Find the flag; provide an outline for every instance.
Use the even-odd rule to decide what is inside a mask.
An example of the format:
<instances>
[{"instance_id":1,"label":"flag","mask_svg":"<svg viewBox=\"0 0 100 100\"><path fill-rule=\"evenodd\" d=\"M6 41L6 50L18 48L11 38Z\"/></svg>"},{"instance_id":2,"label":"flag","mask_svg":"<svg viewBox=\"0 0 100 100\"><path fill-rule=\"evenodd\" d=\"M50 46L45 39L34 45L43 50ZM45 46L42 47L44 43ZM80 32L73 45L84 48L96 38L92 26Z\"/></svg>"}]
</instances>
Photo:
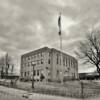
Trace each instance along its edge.
<instances>
[{"instance_id":1,"label":"flag","mask_svg":"<svg viewBox=\"0 0 100 100\"><path fill-rule=\"evenodd\" d=\"M61 35L61 12L60 15L58 19L58 23L59 31L59 35Z\"/></svg>"}]
</instances>

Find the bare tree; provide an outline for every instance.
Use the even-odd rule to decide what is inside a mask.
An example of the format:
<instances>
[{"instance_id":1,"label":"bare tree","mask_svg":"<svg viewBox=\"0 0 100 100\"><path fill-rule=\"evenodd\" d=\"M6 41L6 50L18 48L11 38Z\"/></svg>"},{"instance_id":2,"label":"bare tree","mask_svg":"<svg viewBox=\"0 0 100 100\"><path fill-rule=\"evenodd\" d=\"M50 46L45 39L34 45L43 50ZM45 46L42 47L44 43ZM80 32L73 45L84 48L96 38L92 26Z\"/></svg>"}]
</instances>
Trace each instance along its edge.
<instances>
[{"instance_id":1,"label":"bare tree","mask_svg":"<svg viewBox=\"0 0 100 100\"><path fill-rule=\"evenodd\" d=\"M1 71L1 75L2 77L6 75L7 77L9 69L12 64L12 61L11 56L7 55L9 54L7 52L5 55L0 58L0 63Z\"/></svg>"},{"instance_id":2,"label":"bare tree","mask_svg":"<svg viewBox=\"0 0 100 100\"><path fill-rule=\"evenodd\" d=\"M4 78L5 68L5 59L3 55L0 59L0 64L1 74L1 78Z\"/></svg>"},{"instance_id":3,"label":"bare tree","mask_svg":"<svg viewBox=\"0 0 100 100\"><path fill-rule=\"evenodd\" d=\"M92 31L88 36L87 34L85 41L79 43L79 51L77 52L76 53L81 60L82 58L85 64L88 63L89 63L95 66L97 70L97 71L99 74L100 76L100 31Z\"/></svg>"},{"instance_id":4,"label":"bare tree","mask_svg":"<svg viewBox=\"0 0 100 100\"><path fill-rule=\"evenodd\" d=\"M6 71L6 75L8 75L8 71L10 67L11 61L11 57L7 54L9 53L6 53L5 58Z\"/></svg>"}]
</instances>

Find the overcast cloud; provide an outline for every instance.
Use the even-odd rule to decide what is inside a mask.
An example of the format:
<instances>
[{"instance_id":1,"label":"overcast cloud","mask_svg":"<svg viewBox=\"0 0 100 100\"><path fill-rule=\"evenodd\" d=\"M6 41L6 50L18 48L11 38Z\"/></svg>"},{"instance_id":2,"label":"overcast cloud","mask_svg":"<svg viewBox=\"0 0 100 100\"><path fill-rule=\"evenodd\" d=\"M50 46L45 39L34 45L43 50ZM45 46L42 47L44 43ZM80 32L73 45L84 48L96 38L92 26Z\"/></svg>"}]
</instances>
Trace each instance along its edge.
<instances>
[{"instance_id":1,"label":"overcast cloud","mask_svg":"<svg viewBox=\"0 0 100 100\"><path fill-rule=\"evenodd\" d=\"M59 44L58 27L57 22L58 20L59 12L62 12L62 25L63 45L63 51L74 56L74 51L77 50L77 43L82 40L87 32L91 27L92 26L96 26L94 27L99 28L100 24L100 1L98 0L0 0L0 52L1 54L7 52L11 55L14 56L15 61L19 64L17 64L17 69L19 69L20 58L21 54L23 54L26 52L45 46L52 47L59 49ZM79 64L79 72L83 71L84 67L83 69ZM86 67L85 68L86 70L90 70Z\"/></svg>"}]
</instances>

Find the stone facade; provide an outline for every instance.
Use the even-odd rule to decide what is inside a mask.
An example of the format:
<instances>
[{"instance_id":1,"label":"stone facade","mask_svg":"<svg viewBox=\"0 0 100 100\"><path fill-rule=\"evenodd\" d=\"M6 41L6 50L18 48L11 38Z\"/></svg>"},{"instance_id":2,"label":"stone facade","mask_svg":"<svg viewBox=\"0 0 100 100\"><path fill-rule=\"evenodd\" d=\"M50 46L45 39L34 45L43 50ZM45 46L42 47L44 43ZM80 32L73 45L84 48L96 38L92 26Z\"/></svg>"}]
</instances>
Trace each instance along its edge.
<instances>
[{"instance_id":1,"label":"stone facade","mask_svg":"<svg viewBox=\"0 0 100 100\"><path fill-rule=\"evenodd\" d=\"M44 47L44 48L39 49L25 54L21 56L21 78L26 79L32 79L33 73L34 72L34 79L36 81L42 81L41 78L42 75L44 77L42 78L46 81L61 81L63 78L63 80L72 79L77 79L78 77L78 64L77 60L73 57L69 55L68 55L65 53L61 53L60 51L53 48ZM32 63L33 63L37 64L34 66L34 70L33 72L33 68Z\"/></svg>"}]
</instances>

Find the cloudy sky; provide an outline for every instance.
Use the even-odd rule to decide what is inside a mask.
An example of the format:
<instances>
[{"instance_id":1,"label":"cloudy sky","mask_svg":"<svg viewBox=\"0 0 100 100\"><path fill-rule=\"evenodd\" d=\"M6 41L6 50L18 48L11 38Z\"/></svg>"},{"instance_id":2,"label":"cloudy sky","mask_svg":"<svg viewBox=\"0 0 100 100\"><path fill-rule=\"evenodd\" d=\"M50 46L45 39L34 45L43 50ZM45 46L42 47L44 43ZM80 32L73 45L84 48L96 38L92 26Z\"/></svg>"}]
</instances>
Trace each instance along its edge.
<instances>
[{"instance_id":1,"label":"cloudy sky","mask_svg":"<svg viewBox=\"0 0 100 100\"><path fill-rule=\"evenodd\" d=\"M84 37L87 32L91 27L92 26L99 27L100 25L100 1L98 0L0 0L0 53L1 55L7 52L14 57L15 61L15 62L19 63L16 65L18 70L19 69L20 57L20 55L32 50L37 49L44 46L53 47L57 49L59 49L59 45L58 26L58 20L59 12L63 13L62 14L62 27L63 47L63 51L74 56L74 51L77 50L77 46L78 42L83 40ZM79 65L79 72L92 70L94 69L86 66L84 68Z\"/></svg>"}]
</instances>

